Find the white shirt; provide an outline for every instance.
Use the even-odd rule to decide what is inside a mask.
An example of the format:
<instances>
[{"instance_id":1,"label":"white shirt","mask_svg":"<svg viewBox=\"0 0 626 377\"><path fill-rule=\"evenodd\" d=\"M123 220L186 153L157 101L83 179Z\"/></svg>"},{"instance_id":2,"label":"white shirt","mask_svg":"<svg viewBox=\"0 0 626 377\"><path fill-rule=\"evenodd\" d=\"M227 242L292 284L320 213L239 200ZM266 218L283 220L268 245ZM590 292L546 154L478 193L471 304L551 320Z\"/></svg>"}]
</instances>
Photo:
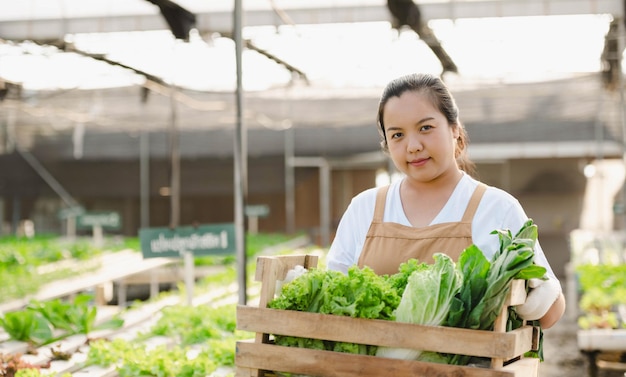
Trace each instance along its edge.
<instances>
[{"instance_id":1,"label":"white shirt","mask_svg":"<svg viewBox=\"0 0 626 377\"><path fill-rule=\"evenodd\" d=\"M490 261L499 247L499 239L497 234L491 234L492 231L509 229L514 236L528 219L518 200L508 193L500 189L488 186L475 213L472 223L472 241ZM357 264L373 217L376 199L377 188L370 188L354 197L341 219L327 257L327 267L332 270L347 272L348 267ZM464 174L444 207L429 225L450 222L460 222L471 197L479 182L468 175ZM399 191L401 180L391 184L387 194L383 221L397 223L407 226L412 226L404 213ZM538 241L535 247L535 263L546 268L550 276L556 278Z\"/></svg>"}]
</instances>

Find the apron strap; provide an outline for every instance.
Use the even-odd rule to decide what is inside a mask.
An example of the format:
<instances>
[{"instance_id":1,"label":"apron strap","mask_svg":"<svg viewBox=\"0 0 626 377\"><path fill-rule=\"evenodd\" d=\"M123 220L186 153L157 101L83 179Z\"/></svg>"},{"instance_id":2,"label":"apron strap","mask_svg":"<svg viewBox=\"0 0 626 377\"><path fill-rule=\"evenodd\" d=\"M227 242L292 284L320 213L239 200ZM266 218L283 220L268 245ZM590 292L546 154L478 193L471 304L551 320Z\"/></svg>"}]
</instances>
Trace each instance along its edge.
<instances>
[{"instance_id":1,"label":"apron strap","mask_svg":"<svg viewBox=\"0 0 626 377\"><path fill-rule=\"evenodd\" d=\"M469 202L461 221L464 222L471 222L484 193L488 187L483 183L479 183L474 192ZM374 213L372 223L382 223L383 221L386 197L389 187L390 186L385 186L378 189L377 193Z\"/></svg>"},{"instance_id":2,"label":"apron strap","mask_svg":"<svg viewBox=\"0 0 626 377\"><path fill-rule=\"evenodd\" d=\"M382 223L383 219L386 199L387 191L388 193L389 186L387 185L379 188L377 192L376 199L375 208L372 223Z\"/></svg>"},{"instance_id":3,"label":"apron strap","mask_svg":"<svg viewBox=\"0 0 626 377\"><path fill-rule=\"evenodd\" d=\"M474 192L469 202L465 212L461 221L464 222L471 222L484 193L486 191L487 187L484 183L479 183Z\"/></svg>"}]
</instances>

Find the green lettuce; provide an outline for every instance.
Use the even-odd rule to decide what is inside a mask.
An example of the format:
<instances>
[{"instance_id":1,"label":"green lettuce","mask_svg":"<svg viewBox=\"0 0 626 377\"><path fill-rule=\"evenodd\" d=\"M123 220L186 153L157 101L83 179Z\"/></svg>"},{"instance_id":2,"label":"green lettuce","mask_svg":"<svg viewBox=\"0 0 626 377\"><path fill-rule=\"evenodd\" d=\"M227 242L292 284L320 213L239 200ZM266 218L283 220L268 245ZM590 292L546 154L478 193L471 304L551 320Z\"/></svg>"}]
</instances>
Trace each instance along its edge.
<instances>
[{"instance_id":1,"label":"green lettuce","mask_svg":"<svg viewBox=\"0 0 626 377\"><path fill-rule=\"evenodd\" d=\"M434 264L422 264L422 268L415 271L409 276L406 288L395 313L396 321L400 322L432 326L439 326L446 320L453 300L461 287L462 280L454 262L448 255L438 253L433 256ZM420 350L386 347L378 347L377 356L411 360L417 359L421 352Z\"/></svg>"},{"instance_id":2,"label":"green lettuce","mask_svg":"<svg viewBox=\"0 0 626 377\"><path fill-rule=\"evenodd\" d=\"M409 274L415 270L418 265L414 262L403 264L397 274L391 275L378 275L369 267L360 268L356 266L350 267L347 274L330 270L313 269L299 276L290 282L283 285L279 295L268 303L269 308L348 316L358 318L394 320L394 311L400 302L402 292ZM291 337L275 334L274 339L277 345L330 350L342 352L374 355L376 351L376 346Z\"/></svg>"}]
</instances>

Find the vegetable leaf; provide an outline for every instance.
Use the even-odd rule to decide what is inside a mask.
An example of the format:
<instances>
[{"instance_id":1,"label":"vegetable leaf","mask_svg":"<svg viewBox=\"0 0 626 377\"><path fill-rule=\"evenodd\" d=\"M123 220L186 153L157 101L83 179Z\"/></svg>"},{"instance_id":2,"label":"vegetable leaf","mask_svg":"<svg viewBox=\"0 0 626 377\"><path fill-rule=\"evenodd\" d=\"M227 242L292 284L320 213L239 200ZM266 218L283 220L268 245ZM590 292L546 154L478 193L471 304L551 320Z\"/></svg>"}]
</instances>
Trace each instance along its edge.
<instances>
[{"instance_id":1,"label":"vegetable leaf","mask_svg":"<svg viewBox=\"0 0 626 377\"><path fill-rule=\"evenodd\" d=\"M424 325L436 326L440 325L446 320L452 303L461 286L462 281L454 263L450 257L444 254L438 253L433 256L434 264L427 265L413 272L410 276L405 290L396 312L396 321ZM377 356L414 360L420 355L421 351L388 347L378 347Z\"/></svg>"}]
</instances>

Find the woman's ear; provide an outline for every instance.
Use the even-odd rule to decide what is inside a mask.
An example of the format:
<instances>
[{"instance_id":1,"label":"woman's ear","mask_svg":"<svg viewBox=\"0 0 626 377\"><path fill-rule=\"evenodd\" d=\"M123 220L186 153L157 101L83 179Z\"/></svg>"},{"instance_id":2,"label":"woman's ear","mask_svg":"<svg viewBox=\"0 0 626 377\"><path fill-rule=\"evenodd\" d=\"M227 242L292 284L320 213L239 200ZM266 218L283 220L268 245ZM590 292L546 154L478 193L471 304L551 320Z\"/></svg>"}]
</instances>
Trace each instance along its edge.
<instances>
[{"instance_id":1,"label":"woman's ear","mask_svg":"<svg viewBox=\"0 0 626 377\"><path fill-rule=\"evenodd\" d=\"M458 140L460 137L460 129L461 125L457 124L456 125L452 125L452 135L454 140Z\"/></svg>"}]
</instances>

